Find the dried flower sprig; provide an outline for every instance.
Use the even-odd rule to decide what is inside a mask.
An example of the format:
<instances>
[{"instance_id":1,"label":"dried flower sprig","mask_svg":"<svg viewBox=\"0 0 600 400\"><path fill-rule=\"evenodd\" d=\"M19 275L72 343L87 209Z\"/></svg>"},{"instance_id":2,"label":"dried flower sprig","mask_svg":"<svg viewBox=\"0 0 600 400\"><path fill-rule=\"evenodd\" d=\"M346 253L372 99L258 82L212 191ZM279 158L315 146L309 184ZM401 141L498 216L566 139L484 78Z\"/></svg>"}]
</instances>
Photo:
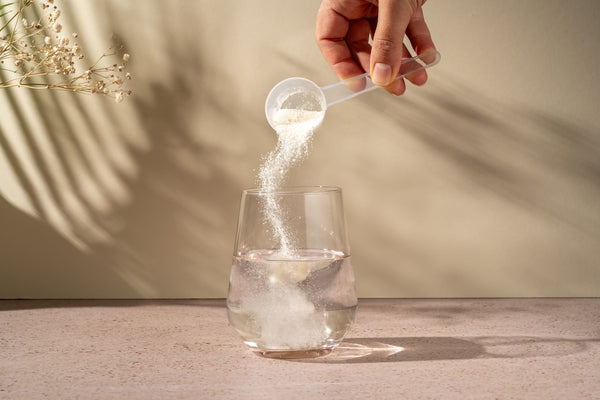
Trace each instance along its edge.
<instances>
[{"instance_id":1,"label":"dried flower sprig","mask_svg":"<svg viewBox=\"0 0 600 400\"><path fill-rule=\"evenodd\" d=\"M0 5L0 88L17 87L36 89L45 89L64 90L74 92L107 95L119 103L132 93L123 86L132 76L125 70L131 55L124 53L118 63L107 63L118 56L118 49L111 47L94 62L86 67L83 63L85 58L83 51L76 41L78 36L76 32L68 36L62 35L63 27L59 21L61 12L54 0L42 0L41 5L41 16L38 10L31 10L36 0L19 0L19 2ZM11 12L6 10L12 5L18 7L17 11ZM33 18L26 17L33 13Z\"/></svg>"}]
</instances>

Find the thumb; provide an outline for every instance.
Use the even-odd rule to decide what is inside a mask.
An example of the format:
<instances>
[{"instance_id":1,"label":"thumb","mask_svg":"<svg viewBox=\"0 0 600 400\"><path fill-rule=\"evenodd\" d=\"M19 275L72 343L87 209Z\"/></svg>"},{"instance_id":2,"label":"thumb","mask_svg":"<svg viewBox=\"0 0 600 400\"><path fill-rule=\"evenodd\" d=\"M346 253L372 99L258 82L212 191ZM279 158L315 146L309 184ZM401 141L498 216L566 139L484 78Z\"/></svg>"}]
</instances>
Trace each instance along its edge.
<instances>
[{"instance_id":1,"label":"thumb","mask_svg":"<svg viewBox=\"0 0 600 400\"><path fill-rule=\"evenodd\" d=\"M407 27L413 14L418 8L421 2L414 0L379 0L377 25L373 37L370 64L370 72L372 80L375 84L382 86L386 86L393 81L400 69L403 51L403 41Z\"/></svg>"}]
</instances>

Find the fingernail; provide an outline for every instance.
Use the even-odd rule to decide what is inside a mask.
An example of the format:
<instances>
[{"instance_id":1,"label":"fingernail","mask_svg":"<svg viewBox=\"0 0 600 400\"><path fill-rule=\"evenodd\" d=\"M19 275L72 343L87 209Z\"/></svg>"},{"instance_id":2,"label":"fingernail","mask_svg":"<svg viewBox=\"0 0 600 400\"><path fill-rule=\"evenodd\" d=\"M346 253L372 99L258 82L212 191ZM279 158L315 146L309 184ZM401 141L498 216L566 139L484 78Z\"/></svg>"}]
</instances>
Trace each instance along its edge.
<instances>
[{"instance_id":1,"label":"fingernail","mask_svg":"<svg viewBox=\"0 0 600 400\"><path fill-rule=\"evenodd\" d=\"M372 76L371 75L372 80L376 85L385 86L390 82L391 78L391 66L386 64L376 63L374 66Z\"/></svg>"}]
</instances>

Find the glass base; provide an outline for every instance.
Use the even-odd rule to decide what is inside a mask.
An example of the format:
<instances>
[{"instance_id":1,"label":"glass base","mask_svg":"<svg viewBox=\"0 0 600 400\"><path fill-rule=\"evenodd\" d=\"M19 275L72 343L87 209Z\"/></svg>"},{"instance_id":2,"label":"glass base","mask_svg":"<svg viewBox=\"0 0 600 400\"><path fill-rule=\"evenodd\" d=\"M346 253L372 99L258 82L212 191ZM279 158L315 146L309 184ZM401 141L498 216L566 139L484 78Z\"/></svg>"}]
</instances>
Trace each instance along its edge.
<instances>
[{"instance_id":1,"label":"glass base","mask_svg":"<svg viewBox=\"0 0 600 400\"><path fill-rule=\"evenodd\" d=\"M301 359L322 357L331 353L333 349L331 348L322 348L318 349L290 350L253 350L254 353L258 355L266 358L281 359Z\"/></svg>"}]
</instances>

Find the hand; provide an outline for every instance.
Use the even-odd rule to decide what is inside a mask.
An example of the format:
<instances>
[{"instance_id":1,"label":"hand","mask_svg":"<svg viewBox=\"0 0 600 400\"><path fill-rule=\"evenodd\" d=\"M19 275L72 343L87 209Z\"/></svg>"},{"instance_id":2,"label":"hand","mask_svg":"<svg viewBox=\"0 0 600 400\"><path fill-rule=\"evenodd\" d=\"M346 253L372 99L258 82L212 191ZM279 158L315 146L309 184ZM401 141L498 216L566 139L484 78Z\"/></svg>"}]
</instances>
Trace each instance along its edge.
<instances>
[{"instance_id":1,"label":"hand","mask_svg":"<svg viewBox=\"0 0 600 400\"><path fill-rule=\"evenodd\" d=\"M402 59L411 58L410 52L403 43L405 33L417 55L435 48L429 30L425 22L422 10L424 0L323 0L318 12L316 26L316 40L324 58L341 80L369 71L373 82L383 87L391 93L401 95L405 90L404 80L393 81L399 72ZM426 71L420 71L407 78L414 84L421 85L427 81ZM372 45L368 43L371 33L373 36Z\"/></svg>"}]
</instances>

